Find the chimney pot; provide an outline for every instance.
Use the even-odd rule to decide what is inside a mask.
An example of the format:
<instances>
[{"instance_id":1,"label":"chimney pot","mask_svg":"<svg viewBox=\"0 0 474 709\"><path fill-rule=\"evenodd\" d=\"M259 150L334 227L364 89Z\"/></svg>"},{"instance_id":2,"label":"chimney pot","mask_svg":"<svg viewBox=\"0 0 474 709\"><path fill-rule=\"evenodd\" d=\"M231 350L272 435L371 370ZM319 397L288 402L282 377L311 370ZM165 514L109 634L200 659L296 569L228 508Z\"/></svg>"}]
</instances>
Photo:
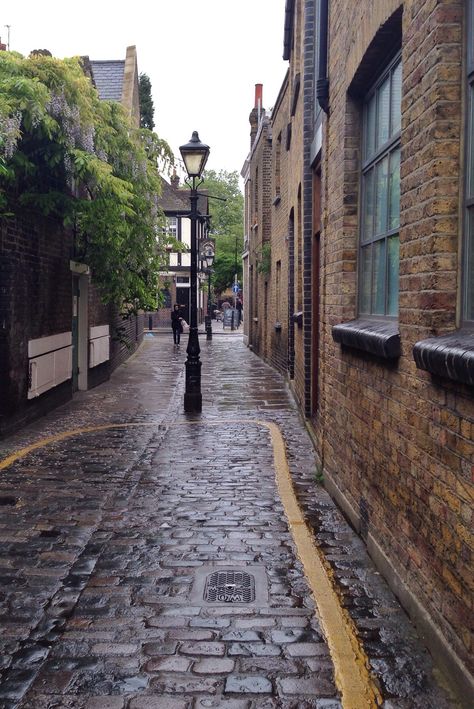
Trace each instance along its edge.
<instances>
[{"instance_id":1,"label":"chimney pot","mask_svg":"<svg viewBox=\"0 0 474 709\"><path fill-rule=\"evenodd\" d=\"M170 179L171 187L172 185L173 189L178 189L179 185L179 177L176 172L176 170L174 170L173 174Z\"/></svg>"}]
</instances>

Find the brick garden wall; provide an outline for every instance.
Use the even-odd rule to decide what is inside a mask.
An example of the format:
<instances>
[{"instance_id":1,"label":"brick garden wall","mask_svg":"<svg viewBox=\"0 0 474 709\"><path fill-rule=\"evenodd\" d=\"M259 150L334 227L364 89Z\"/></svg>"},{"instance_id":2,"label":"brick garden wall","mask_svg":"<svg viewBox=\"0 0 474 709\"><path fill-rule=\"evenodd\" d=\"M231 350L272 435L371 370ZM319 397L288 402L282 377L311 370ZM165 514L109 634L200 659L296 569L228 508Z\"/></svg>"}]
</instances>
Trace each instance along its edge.
<instances>
[{"instance_id":1,"label":"brick garden wall","mask_svg":"<svg viewBox=\"0 0 474 709\"><path fill-rule=\"evenodd\" d=\"M0 436L8 434L72 398L72 380L65 382L28 401L28 341L70 331L72 326L72 274L70 268L70 256L72 252L72 237L58 224L39 215L26 215L13 219L3 219L0 225ZM143 314L123 322L115 307L106 307L101 303L97 290L92 286L89 290L89 327L110 323L111 338L111 360L89 370L89 388L108 380L109 374L136 350L143 338ZM117 327L122 327L122 341L117 341Z\"/></svg>"},{"instance_id":2,"label":"brick garden wall","mask_svg":"<svg viewBox=\"0 0 474 709\"><path fill-rule=\"evenodd\" d=\"M137 350L143 339L145 323L145 314L140 314L124 320L117 308L112 305L106 306L101 302L99 293L92 284L89 294L89 326L109 324L110 330L110 360L90 369L89 368L88 384L89 388L95 387L108 379L113 371Z\"/></svg>"},{"instance_id":3,"label":"brick garden wall","mask_svg":"<svg viewBox=\"0 0 474 709\"><path fill-rule=\"evenodd\" d=\"M112 372L135 352L140 345L143 339L144 327L144 314L141 313L124 321L116 309L112 309L111 314L111 333L118 332L122 333L121 340L113 338L111 342L111 358L110 360Z\"/></svg>"},{"instance_id":4,"label":"brick garden wall","mask_svg":"<svg viewBox=\"0 0 474 709\"><path fill-rule=\"evenodd\" d=\"M474 396L472 388L452 384L415 369L411 348L418 340L452 330L456 324L457 295L459 291L458 256L461 229L459 207L463 178L460 168L462 152L462 3L454 0L432 2L408 1L404 3L402 26L402 59L403 63L399 328L403 355L393 364L335 344L332 339L331 326L356 317L356 260L357 256L361 104L347 93L379 28L398 10L399 2L369 0L359 3L345 0L330 5L330 116L324 149L323 247L322 258L325 280L321 340L324 388L319 435L324 438L320 451L330 483L336 486L359 520L362 534L382 548L397 573L423 605L466 666L473 670L472 547L474 460Z\"/></svg>"},{"instance_id":5,"label":"brick garden wall","mask_svg":"<svg viewBox=\"0 0 474 709\"><path fill-rule=\"evenodd\" d=\"M28 381L28 341L71 330L72 310L72 290L69 263L72 242L70 236L56 222L38 216L25 214L22 218L2 219L0 225L0 434L6 434L67 400L71 395L71 382L65 382L37 399L27 401Z\"/></svg>"}]
</instances>

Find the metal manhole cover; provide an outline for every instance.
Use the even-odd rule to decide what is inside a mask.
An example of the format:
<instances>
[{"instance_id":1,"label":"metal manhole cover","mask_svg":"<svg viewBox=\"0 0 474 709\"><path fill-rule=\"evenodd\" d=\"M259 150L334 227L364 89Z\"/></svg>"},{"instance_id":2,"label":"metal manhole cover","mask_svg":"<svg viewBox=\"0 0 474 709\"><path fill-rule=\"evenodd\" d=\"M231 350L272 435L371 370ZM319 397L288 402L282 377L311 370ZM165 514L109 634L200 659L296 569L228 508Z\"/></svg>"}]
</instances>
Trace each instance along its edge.
<instances>
[{"instance_id":1,"label":"metal manhole cover","mask_svg":"<svg viewBox=\"0 0 474 709\"><path fill-rule=\"evenodd\" d=\"M228 571L220 570L207 575L204 592L204 600L211 603L251 603L255 601L255 581L254 576L244 571Z\"/></svg>"},{"instance_id":2,"label":"metal manhole cover","mask_svg":"<svg viewBox=\"0 0 474 709\"><path fill-rule=\"evenodd\" d=\"M239 606L267 607L269 602L267 573L264 566L256 565L238 564L231 566L217 563L198 568L195 572L195 576L190 596L190 602L194 605L211 606L215 607L232 605Z\"/></svg>"}]
</instances>

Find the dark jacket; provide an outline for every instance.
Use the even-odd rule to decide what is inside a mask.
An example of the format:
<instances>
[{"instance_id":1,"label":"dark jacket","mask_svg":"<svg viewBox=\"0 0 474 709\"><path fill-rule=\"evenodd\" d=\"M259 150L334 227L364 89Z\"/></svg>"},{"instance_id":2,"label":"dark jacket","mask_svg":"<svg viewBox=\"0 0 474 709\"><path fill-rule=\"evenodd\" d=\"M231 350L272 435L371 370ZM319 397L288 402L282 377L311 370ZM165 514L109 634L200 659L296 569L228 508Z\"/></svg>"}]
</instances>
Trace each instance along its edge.
<instances>
[{"instance_id":1,"label":"dark jacket","mask_svg":"<svg viewBox=\"0 0 474 709\"><path fill-rule=\"evenodd\" d=\"M182 317L179 311L175 311L173 310L171 314L171 326L173 330L181 330L181 319Z\"/></svg>"}]
</instances>

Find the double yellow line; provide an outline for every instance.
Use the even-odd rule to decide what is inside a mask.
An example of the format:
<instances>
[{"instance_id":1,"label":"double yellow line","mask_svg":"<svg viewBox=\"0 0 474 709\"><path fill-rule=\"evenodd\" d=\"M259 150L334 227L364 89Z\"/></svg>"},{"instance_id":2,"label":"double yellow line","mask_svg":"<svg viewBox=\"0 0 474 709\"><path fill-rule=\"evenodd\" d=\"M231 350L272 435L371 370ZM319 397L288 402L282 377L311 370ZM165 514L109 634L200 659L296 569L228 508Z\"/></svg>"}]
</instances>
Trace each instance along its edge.
<instances>
[{"instance_id":1,"label":"double yellow line","mask_svg":"<svg viewBox=\"0 0 474 709\"><path fill-rule=\"evenodd\" d=\"M334 667L336 684L340 692L344 709L373 709L381 705L382 699L368 668L368 659L358 638L355 627L348 613L341 606L331 578L330 571L325 567L323 554L316 546L313 535L306 523L295 494L287 458L284 440L279 427L271 422L257 420L239 419L238 424L250 424L262 426L269 431L271 438L278 489L292 535L318 610L319 617L330 651ZM42 439L11 454L0 462L0 470L4 469L33 451L74 436L116 428L144 427L157 426L157 423L126 423L122 424L105 424L71 430ZM177 425L197 424L204 425L222 425L222 423L238 423L237 420L213 421L200 420L191 422L181 421Z\"/></svg>"}]
</instances>

